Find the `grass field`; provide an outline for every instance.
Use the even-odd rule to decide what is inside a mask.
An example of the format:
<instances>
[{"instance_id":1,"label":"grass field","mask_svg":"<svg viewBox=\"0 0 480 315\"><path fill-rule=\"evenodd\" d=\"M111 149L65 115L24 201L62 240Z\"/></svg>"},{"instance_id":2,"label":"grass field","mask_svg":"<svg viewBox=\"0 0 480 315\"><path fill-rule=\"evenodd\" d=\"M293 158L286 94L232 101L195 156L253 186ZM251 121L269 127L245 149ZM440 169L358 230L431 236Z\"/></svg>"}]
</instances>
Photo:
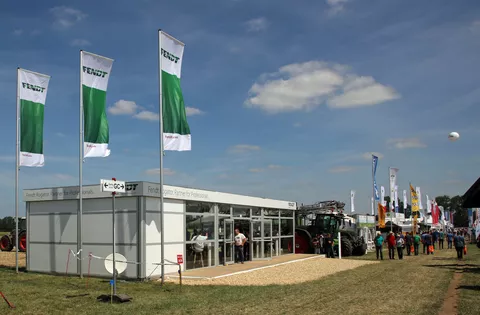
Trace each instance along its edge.
<instances>
[{"instance_id":1,"label":"grass field","mask_svg":"<svg viewBox=\"0 0 480 315\"><path fill-rule=\"evenodd\" d=\"M162 288L158 282L143 283L133 282L118 282L118 293L126 293L134 298L130 304L106 304L96 301L97 295L110 293L108 281L90 278L89 287L85 289L85 280L27 273L16 274L10 269L0 268L0 288L17 307L16 313L23 314L217 314L249 313L256 314L411 314L419 315L438 314L441 307L456 264L455 251L436 251L434 256L405 257L403 261L386 259L379 264L369 265L342 272L314 281L292 285L274 285L263 287L193 286L180 286L173 284L167 284ZM480 250L471 245L464 263L472 268L470 272L464 272L460 292L459 314L478 314L478 303L480 272ZM8 314L7 306L4 302L0 307L0 314ZM363 259L374 259L374 255L370 254Z\"/></svg>"}]
</instances>

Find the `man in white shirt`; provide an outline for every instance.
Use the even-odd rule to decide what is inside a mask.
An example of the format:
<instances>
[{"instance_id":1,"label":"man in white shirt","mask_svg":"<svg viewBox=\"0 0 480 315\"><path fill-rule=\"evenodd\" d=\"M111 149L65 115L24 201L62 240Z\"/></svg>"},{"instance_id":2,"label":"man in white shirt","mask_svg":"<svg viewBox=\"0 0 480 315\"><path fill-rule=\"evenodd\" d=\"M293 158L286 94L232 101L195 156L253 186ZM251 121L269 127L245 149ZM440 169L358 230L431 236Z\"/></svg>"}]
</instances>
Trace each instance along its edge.
<instances>
[{"instance_id":1,"label":"man in white shirt","mask_svg":"<svg viewBox=\"0 0 480 315\"><path fill-rule=\"evenodd\" d=\"M246 241L246 238L244 234L240 233L238 228L236 229L235 230L235 235L234 239L235 247L235 260L237 263L239 258L242 265L244 262L244 257L243 248Z\"/></svg>"}]
</instances>

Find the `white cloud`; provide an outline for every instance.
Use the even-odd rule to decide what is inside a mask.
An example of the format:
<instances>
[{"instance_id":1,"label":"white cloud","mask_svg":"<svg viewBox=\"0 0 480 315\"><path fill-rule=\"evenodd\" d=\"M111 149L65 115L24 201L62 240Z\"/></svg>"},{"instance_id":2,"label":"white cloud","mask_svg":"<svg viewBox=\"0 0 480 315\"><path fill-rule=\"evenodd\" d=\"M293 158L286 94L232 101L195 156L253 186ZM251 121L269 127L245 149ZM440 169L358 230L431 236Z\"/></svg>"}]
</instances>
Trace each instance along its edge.
<instances>
[{"instance_id":1,"label":"white cloud","mask_svg":"<svg viewBox=\"0 0 480 315\"><path fill-rule=\"evenodd\" d=\"M75 39L69 44L72 46L77 47L81 47L90 46L91 44L88 40L82 39Z\"/></svg>"},{"instance_id":2,"label":"white cloud","mask_svg":"<svg viewBox=\"0 0 480 315\"><path fill-rule=\"evenodd\" d=\"M70 175L66 174L53 174L53 176L54 178L59 180L62 181L67 181L73 179L74 177Z\"/></svg>"},{"instance_id":3,"label":"white cloud","mask_svg":"<svg viewBox=\"0 0 480 315\"><path fill-rule=\"evenodd\" d=\"M159 121L159 114L155 112L144 110L142 106L137 105L134 101L120 100L116 102L115 101L114 105L108 108L108 112L113 115L130 115L134 118L141 120L152 121ZM205 113L199 109L191 107L186 107L186 115L189 116L201 115Z\"/></svg>"},{"instance_id":4,"label":"white cloud","mask_svg":"<svg viewBox=\"0 0 480 315\"><path fill-rule=\"evenodd\" d=\"M336 15L344 10L345 4L352 0L326 0L326 4L329 6L329 10L328 11L329 15Z\"/></svg>"},{"instance_id":5,"label":"white cloud","mask_svg":"<svg viewBox=\"0 0 480 315\"><path fill-rule=\"evenodd\" d=\"M277 113L304 110L308 111L323 104L333 108L345 108L375 105L400 98L399 94L392 88L378 83L371 77L363 77L350 72L348 66L328 63L319 61L311 61L303 63L292 64L281 67L277 72L261 75L259 79L249 90L249 97L243 104L248 107L261 109L269 113Z\"/></svg>"},{"instance_id":6,"label":"white cloud","mask_svg":"<svg viewBox=\"0 0 480 315\"><path fill-rule=\"evenodd\" d=\"M260 168L253 168L249 169L249 172L253 173L257 173L264 172L264 169Z\"/></svg>"},{"instance_id":7,"label":"white cloud","mask_svg":"<svg viewBox=\"0 0 480 315\"><path fill-rule=\"evenodd\" d=\"M55 133L56 136L61 137L65 137L66 135L65 134L61 132L59 132Z\"/></svg>"},{"instance_id":8,"label":"white cloud","mask_svg":"<svg viewBox=\"0 0 480 315\"><path fill-rule=\"evenodd\" d=\"M480 20L476 20L471 23L470 30L475 33L480 33Z\"/></svg>"},{"instance_id":9,"label":"white cloud","mask_svg":"<svg viewBox=\"0 0 480 315\"><path fill-rule=\"evenodd\" d=\"M139 107L135 102L131 101L124 100L120 100L116 102L115 101L114 105L108 108L108 112L113 115L132 115L136 113L139 108Z\"/></svg>"},{"instance_id":10,"label":"white cloud","mask_svg":"<svg viewBox=\"0 0 480 315\"><path fill-rule=\"evenodd\" d=\"M297 122L298 123L294 123L293 126L293 127L298 128L302 126L302 124Z\"/></svg>"},{"instance_id":11,"label":"white cloud","mask_svg":"<svg viewBox=\"0 0 480 315\"><path fill-rule=\"evenodd\" d=\"M259 18L252 19L245 22L245 26L246 26L248 32L258 32L263 31L268 27L268 23L267 19L263 17L259 17Z\"/></svg>"},{"instance_id":12,"label":"white cloud","mask_svg":"<svg viewBox=\"0 0 480 315\"><path fill-rule=\"evenodd\" d=\"M363 154L362 155L363 159L367 160L371 160L372 158L372 154L376 156L380 159L381 159L385 156L381 153L377 152L367 152Z\"/></svg>"},{"instance_id":13,"label":"white cloud","mask_svg":"<svg viewBox=\"0 0 480 315\"><path fill-rule=\"evenodd\" d=\"M154 169L149 169L145 171L145 174L154 176L155 175L159 175L160 173L160 168L152 168ZM164 168L164 170L163 174L167 176L171 176L176 174L176 172L175 171L168 168Z\"/></svg>"},{"instance_id":14,"label":"white cloud","mask_svg":"<svg viewBox=\"0 0 480 315\"><path fill-rule=\"evenodd\" d=\"M398 149L419 148L424 148L427 146L420 139L416 138L394 138L396 139L391 139L387 140L387 145L393 146L394 148Z\"/></svg>"},{"instance_id":15,"label":"white cloud","mask_svg":"<svg viewBox=\"0 0 480 315\"><path fill-rule=\"evenodd\" d=\"M236 145L229 148L229 152L232 153L242 153L254 151L258 151L261 149L260 146L254 145L242 144L238 144L240 145Z\"/></svg>"},{"instance_id":16,"label":"white cloud","mask_svg":"<svg viewBox=\"0 0 480 315\"><path fill-rule=\"evenodd\" d=\"M271 164L267 166L269 167L267 168L272 169L280 169L284 168L284 167L280 165Z\"/></svg>"},{"instance_id":17,"label":"white cloud","mask_svg":"<svg viewBox=\"0 0 480 315\"><path fill-rule=\"evenodd\" d=\"M141 111L134 115L133 116L133 117L140 120L153 121L159 121L159 114L154 112L148 111Z\"/></svg>"},{"instance_id":18,"label":"white cloud","mask_svg":"<svg viewBox=\"0 0 480 315\"><path fill-rule=\"evenodd\" d=\"M23 30L21 29L17 29L13 31L13 35L18 36L22 35L23 34Z\"/></svg>"},{"instance_id":19,"label":"white cloud","mask_svg":"<svg viewBox=\"0 0 480 315\"><path fill-rule=\"evenodd\" d=\"M330 174L331 173L343 173L350 172L354 170L354 168L350 166L339 166L329 169Z\"/></svg>"},{"instance_id":20,"label":"white cloud","mask_svg":"<svg viewBox=\"0 0 480 315\"><path fill-rule=\"evenodd\" d=\"M186 115L189 116L201 115L205 113L199 109L191 107L186 107Z\"/></svg>"},{"instance_id":21,"label":"white cloud","mask_svg":"<svg viewBox=\"0 0 480 315\"><path fill-rule=\"evenodd\" d=\"M87 15L81 11L70 7L64 6L58 6L50 9L50 11L53 15L55 19L54 26L61 29L65 29L69 28L87 17Z\"/></svg>"}]
</instances>

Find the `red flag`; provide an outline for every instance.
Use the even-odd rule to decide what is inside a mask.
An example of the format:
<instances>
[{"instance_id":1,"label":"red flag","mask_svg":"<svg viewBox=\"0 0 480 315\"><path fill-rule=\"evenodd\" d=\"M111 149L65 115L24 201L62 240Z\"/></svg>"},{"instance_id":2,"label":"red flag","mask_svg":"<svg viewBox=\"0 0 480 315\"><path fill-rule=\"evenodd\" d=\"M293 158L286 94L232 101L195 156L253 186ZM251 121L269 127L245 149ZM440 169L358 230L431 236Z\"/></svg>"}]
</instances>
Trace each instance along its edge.
<instances>
[{"instance_id":1,"label":"red flag","mask_svg":"<svg viewBox=\"0 0 480 315\"><path fill-rule=\"evenodd\" d=\"M437 201L432 201L432 223L434 224L438 224L439 222L439 216L440 210L436 202Z\"/></svg>"}]
</instances>

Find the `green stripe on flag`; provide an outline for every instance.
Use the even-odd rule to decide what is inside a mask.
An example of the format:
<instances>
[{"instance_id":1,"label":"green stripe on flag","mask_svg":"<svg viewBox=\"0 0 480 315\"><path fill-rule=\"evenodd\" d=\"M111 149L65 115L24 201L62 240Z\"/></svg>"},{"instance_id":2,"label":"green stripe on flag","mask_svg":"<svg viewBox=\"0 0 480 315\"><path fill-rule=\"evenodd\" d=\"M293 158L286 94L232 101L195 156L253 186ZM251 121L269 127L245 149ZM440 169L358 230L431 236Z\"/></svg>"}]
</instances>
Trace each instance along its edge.
<instances>
[{"instance_id":1,"label":"green stripe on flag","mask_svg":"<svg viewBox=\"0 0 480 315\"><path fill-rule=\"evenodd\" d=\"M106 91L99 90L82 85L84 114L84 141L90 143L105 144L109 144L109 126L106 114Z\"/></svg>"},{"instance_id":2,"label":"green stripe on flag","mask_svg":"<svg viewBox=\"0 0 480 315\"><path fill-rule=\"evenodd\" d=\"M20 140L20 152L25 152L37 154L43 154L43 136L44 114L44 105L30 101L24 100L20 100L20 123L21 127Z\"/></svg>"},{"instance_id":3,"label":"green stripe on flag","mask_svg":"<svg viewBox=\"0 0 480 315\"><path fill-rule=\"evenodd\" d=\"M162 84L163 96L162 100L163 128L164 133L171 133L183 135L190 135L190 129L186 117L186 113L184 101L179 78L164 71L162 71Z\"/></svg>"}]
</instances>

